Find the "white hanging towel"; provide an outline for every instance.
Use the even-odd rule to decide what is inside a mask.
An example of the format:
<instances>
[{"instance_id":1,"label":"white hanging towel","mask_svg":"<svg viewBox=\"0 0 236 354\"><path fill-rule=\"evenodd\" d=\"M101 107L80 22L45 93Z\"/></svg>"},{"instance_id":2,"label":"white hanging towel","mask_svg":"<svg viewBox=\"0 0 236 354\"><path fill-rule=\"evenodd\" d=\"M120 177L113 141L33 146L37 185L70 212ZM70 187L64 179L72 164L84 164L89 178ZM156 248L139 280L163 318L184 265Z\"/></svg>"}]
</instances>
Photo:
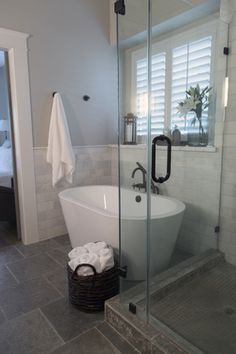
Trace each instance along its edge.
<instances>
[{"instance_id":1,"label":"white hanging towel","mask_svg":"<svg viewBox=\"0 0 236 354\"><path fill-rule=\"evenodd\" d=\"M52 165L52 185L55 186L61 179L65 177L68 182L71 183L73 182L73 174L75 170L75 157L71 141L70 136L67 120L64 109L61 97L59 93L54 94L53 103L49 131L48 141L47 158L47 162Z\"/></svg>"}]
</instances>

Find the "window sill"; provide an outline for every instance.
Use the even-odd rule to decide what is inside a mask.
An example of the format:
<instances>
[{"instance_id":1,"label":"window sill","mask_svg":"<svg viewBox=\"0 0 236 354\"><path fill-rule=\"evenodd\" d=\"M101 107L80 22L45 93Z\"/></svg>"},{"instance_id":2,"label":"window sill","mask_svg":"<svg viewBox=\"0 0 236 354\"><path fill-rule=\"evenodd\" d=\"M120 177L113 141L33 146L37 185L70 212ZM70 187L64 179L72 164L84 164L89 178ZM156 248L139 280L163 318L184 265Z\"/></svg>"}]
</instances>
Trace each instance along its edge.
<instances>
[{"instance_id":1,"label":"window sill","mask_svg":"<svg viewBox=\"0 0 236 354\"><path fill-rule=\"evenodd\" d=\"M172 151L176 151L193 152L199 152L214 153L218 151L216 147L210 146L198 147L200 146L172 146ZM122 149L130 149L143 150L147 148L147 146L146 144L128 145L123 145L122 143L121 148ZM163 150L164 150L167 148L163 146L158 146L158 149ZM118 148L118 145L108 145L113 148Z\"/></svg>"}]
</instances>

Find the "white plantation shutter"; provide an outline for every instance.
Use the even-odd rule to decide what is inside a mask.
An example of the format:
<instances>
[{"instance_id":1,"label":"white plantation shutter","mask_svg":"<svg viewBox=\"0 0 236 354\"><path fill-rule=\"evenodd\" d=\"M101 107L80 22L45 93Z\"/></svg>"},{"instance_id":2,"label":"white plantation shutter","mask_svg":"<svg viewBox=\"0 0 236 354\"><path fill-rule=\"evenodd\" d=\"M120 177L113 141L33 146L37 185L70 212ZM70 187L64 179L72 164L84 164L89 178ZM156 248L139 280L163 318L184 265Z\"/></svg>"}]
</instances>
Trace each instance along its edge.
<instances>
[{"instance_id":1,"label":"white plantation shutter","mask_svg":"<svg viewBox=\"0 0 236 354\"><path fill-rule=\"evenodd\" d=\"M151 126L152 134L158 134L162 133L164 128L165 112L165 82L166 60L166 53L160 53L152 56L151 75L152 73L151 98ZM136 61L136 107L138 119L137 125L137 129L138 135L145 135L147 132L147 114L146 110L147 104L147 90L148 92L147 83L147 59L142 59Z\"/></svg>"},{"instance_id":2,"label":"white plantation shutter","mask_svg":"<svg viewBox=\"0 0 236 354\"><path fill-rule=\"evenodd\" d=\"M193 112L189 113L186 117L180 117L177 110L178 102L179 102L185 99L186 95L185 91L189 89L189 87L199 85L201 89L205 88L206 86L210 86L211 66L212 38L213 37L209 36L196 41L190 42L182 46L173 49L172 54L172 86L171 109L171 128L173 129L176 124L181 131L198 132L198 123L196 123L194 128L191 123L195 115ZM208 130L208 111L206 110L202 116L202 121L205 132Z\"/></svg>"},{"instance_id":3,"label":"white plantation shutter","mask_svg":"<svg viewBox=\"0 0 236 354\"><path fill-rule=\"evenodd\" d=\"M146 109L147 102L148 80L148 75L147 60L145 59L141 59L136 62L136 110L138 118L137 125L137 134L140 135L145 135L147 132L147 113L145 107Z\"/></svg>"},{"instance_id":4,"label":"white plantation shutter","mask_svg":"<svg viewBox=\"0 0 236 354\"><path fill-rule=\"evenodd\" d=\"M182 45L176 45L175 36L162 42L152 57L151 72L151 130L153 135L157 135L162 133L165 128L173 130L176 124L182 132L198 132L198 122L196 122L195 127L191 125L192 120L196 115L192 112L185 117L180 117L177 109L178 103L186 98L186 91L191 86L195 87L198 83L201 89L211 85L211 63L213 37L210 35L207 36L203 34L198 36L196 40L188 40L193 34L192 30L188 35L185 34L185 40L181 38ZM148 89L148 74L147 61L145 51L141 55L136 52L134 68L135 75L134 88L135 105L134 110L138 117L137 128L138 135L147 135L147 105L148 99L147 95ZM202 121L205 132L208 132L208 111L206 110L202 116Z\"/></svg>"}]
</instances>

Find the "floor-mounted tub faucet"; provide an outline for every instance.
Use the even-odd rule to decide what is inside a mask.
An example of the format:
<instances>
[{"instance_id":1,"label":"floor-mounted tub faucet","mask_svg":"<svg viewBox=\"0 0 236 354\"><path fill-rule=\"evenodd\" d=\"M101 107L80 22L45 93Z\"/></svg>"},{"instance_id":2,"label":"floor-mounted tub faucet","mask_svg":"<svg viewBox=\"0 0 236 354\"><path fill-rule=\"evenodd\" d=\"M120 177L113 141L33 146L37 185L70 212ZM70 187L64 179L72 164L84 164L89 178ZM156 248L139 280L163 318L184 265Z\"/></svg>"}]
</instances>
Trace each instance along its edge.
<instances>
[{"instance_id":1,"label":"floor-mounted tub faucet","mask_svg":"<svg viewBox=\"0 0 236 354\"><path fill-rule=\"evenodd\" d=\"M138 188L140 191L140 189L144 189L146 193L146 174L147 172L145 168L138 162L136 162L136 163L138 167L135 168L132 173L131 177L134 178L137 171L140 171L142 174L142 183L133 184L133 189Z\"/></svg>"},{"instance_id":2,"label":"floor-mounted tub faucet","mask_svg":"<svg viewBox=\"0 0 236 354\"><path fill-rule=\"evenodd\" d=\"M140 191L140 189L144 189L145 193L147 190L147 185L146 180L147 170L138 162L136 162L137 166L133 171L131 177L134 178L137 171L141 171L142 175L142 183L134 183L133 185L133 189L138 188ZM155 194L159 194L159 188L154 183L152 179L151 184L151 189Z\"/></svg>"}]
</instances>

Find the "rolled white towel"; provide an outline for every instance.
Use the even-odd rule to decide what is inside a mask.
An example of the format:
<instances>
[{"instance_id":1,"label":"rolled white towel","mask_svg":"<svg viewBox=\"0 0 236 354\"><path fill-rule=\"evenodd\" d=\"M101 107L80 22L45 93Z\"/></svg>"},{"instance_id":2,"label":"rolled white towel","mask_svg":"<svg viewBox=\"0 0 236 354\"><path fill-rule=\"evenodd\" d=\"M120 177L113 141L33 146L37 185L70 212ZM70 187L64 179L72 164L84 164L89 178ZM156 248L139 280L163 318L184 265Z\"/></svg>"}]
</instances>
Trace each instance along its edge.
<instances>
[{"instance_id":1,"label":"rolled white towel","mask_svg":"<svg viewBox=\"0 0 236 354\"><path fill-rule=\"evenodd\" d=\"M93 253L87 253L81 255L76 258L73 259L68 263L71 269L74 271L78 265L83 264L85 263L90 264L96 268L97 273L101 273L101 266L99 256ZM92 275L94 274L93 270L89 267L87 266L83 266L77 270L77 274L83 276L87 276Z\"/></svg>"},{"instance_id":2,"label":"rolled white towel","mask_svg":"<svg viewBox=\"0 0 236 354\"><path fill-rule=\"evenodd\" d=\"M111 269L113 266L114 268L114 256L112 248L104 248L106 249L101 249L98 253L98 254L100 261L101 266L101 270L104 271Z\"/></svg>"},{"instance_id":3,"label":"rolled white towel","mask_svg":"<svg viewBox=\"0 0 236 354\"><path fill-rule=\"evenodd\" d=\"M98 252L102 249L103 249L107 248L107 244L103 241L99 241L101 242L97 242L93 243L91 242L84 245L84 247L89 251L87 252L91 252L97 254L98 254Z\"/></svg>"},{"instance_id":4,"label":"rolled white towel","mask_svg":"<svg viewBox=\"0 0 236 354\"><path fill-rule=\"evenodd\" d=\"M74 258L76 258L81 255L84 254L88 253L88 250L84 247L77 247L73 249L69 252L68 256L70 259L70 260Z\"/></svg>"}]
</instances>

